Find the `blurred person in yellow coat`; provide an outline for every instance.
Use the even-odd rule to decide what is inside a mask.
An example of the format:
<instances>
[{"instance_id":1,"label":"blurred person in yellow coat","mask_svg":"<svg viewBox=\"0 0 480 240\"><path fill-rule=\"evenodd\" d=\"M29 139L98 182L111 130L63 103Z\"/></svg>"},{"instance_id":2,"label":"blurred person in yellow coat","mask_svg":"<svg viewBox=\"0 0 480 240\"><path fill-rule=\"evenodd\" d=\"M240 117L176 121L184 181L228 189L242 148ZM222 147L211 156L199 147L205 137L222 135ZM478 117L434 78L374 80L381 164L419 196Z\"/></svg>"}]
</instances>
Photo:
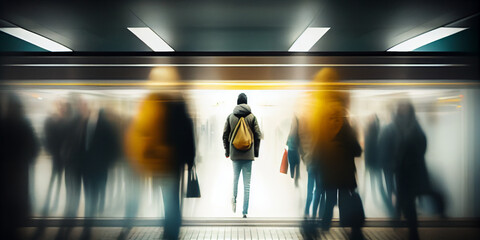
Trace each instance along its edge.
<instances>
[{"instance_id":1,"label":"blurred person in yellow coat","mask_svg":"<svg viewBox=\"0 0 480 240\"><path fill-rule=\"evenodd\" d=\"M305 107L303 117L310 134L310 142L311 163L317 171L317 184L326 192L326 202L322 218L322 227L325 232L329 230L334 208L338 201L340 213L340 219L342 226L352 227L351 238L356 239L364 239L361 230L364 220L364 213L360 197L355 190L357 186L355 176L356 172L354 158L361 155L362 150L358 142L355 129L351 125L348 112L349 104L349 94L347 89L340 89L339 76L336 70L331 68L324 68L317 73L313 82L314 90L310 93L308 103ZM304 230L307 239L316 237L309 225L305 224Z\"/></svg>"},{"instance_id":2,"label":"blurred person in yellow coat","mask_svg":"<svg viewBox=\"0 0 480 240\"><path fill-rule=\"evenodd\" d=\"M169 67L153 68L148 79L153 91L140 103L138 111L129 128L125 137L127 155L130 159L134 168L142 174L153 178L154 187L161 187L163 199L165 216L163 239L177 239L181 223L180 200L180 184L181 174L186 164L191 169L194 163L195 151L195 146L192 119L188 115L186 103L181 93L181 84L177 69Z\"/></svg>"}]
</instances>

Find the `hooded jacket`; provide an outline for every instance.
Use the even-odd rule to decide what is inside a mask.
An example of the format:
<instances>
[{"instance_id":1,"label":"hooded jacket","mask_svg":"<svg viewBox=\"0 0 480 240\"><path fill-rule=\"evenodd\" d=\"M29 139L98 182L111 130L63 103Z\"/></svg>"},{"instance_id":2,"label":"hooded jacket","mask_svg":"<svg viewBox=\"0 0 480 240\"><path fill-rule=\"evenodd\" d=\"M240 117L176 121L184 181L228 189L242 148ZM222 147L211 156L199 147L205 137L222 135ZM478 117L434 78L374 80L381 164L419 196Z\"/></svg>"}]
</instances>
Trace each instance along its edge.
<instances>
[{"instance_id":1,"label":"hooded jacket","mask_svg":"<svg viewBox=\"0 0 480 240\"><path fill-rule=\"evenodd\" d=\"M223 140L225 151L225 156L231 158L231 160L254 160L254 157L258 157L259 151L261 132L256 118L251 112L251 108L246 104L239 104L234 108L233 113L228 116L224 127L223 136ZM246 151L243 151L235 149L230 141L231 136L238 122L241 117L244 117L245 121L252 131L254 138L254 142L253 147Z\"/></svg>"}]
</instances>

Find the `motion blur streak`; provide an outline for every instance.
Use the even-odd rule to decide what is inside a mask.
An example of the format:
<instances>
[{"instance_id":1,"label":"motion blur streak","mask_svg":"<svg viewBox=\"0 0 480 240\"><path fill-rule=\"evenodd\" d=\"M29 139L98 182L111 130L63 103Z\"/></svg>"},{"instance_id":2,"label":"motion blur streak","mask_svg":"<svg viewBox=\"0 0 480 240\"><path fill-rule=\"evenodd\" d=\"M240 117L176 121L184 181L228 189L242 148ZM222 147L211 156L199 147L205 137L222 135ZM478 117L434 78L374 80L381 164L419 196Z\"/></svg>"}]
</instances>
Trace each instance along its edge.
<instances>
[{"instance_id":1,"label":"motion blur streak","mask_svg":"<svg viewBox=\"0 0 480 240\"><path fill-rule=\"evenodd\" d=\"M393 219L402 214L408 216L411 233L415 234L416 216L419 222L433 217L466 218L478 217L473 194L478 183L475 153L478 136L478 101L480 94L477 82L458 81L342 82L340 70L338 81L276 81L209 81L89 82L3 82L2 96L16 96L18 104L23 106L23 115L13 119L24 119L21 129L31 129L29 134L13 133L2 129L12 129L12 121L2 121L1 144L9 150L6 159L24 159L27 165L17 166L12 162L6 165L22 168L16 176L5 175L4 184L22 177L22 186L2 185L5 192L22 189L15 198L22 208L31 204L31 216L42 219L65 218L60 235L68 236L70 219L84 217L121 219L125 225L123 233L126 237L136 218L164 219L172 208L169 204L176 205L177 199L167 199L179 183L177 178L153 177L143 157L154 156L166 148L159 147L154 151L142 151L149 154L128 154L128 147L136 148L142 141L136 140L132 146L127 143L130 130L135 125L143 135L166 129L180 135L182 131L174 129L190 120L193 127L192 137L187 137L195 147L188 155L194 154L202 198L186 198L181 201L181 219L194 219L239 217L231 209L232 184L231 162L225 159L221 138L226 116L230 115L240 92L248 95L248 103L257 118L263 137L258 159L253 163L248 214L248 218L295 219L311 218L330 214L334 220L344 214L334 208L335 198L326 199L335 192L314 187L316 182L326 182L308 159L308 155L297 147L298 161L292 161L293 171L288 177L278 172L285 146L289 146L290 159L294 159L295 133L297 128L302 147L309 149L308 134L338 130L338 116L348 119L339 142L356 140L365 153L355 158L347 168L355 170L356 191L361 199L366 219ZM167 94L174 109L169 125L160 123L156 126L138 127L137 122L155 110L143 111L141 106L149 101L149 95L158 93ZM37 158L34 143L31 150L17 151L10 145L12 137L37 138L41 144ZM328 140L334 133L316 136L324 144L315 147L321 150L330 144ZM3 97L1 107L3 120L10 109ZM177 142L185 155L188 144L183 143L176 137L167 137ZM329 101L326 95L339 97L345 100L340 104ZM178 226L178 211L171 226L173 236ZM343 190L338 196L338 203L348 201ZM326 122L310 129L309 125L319 121ZM243 199L243 191L239 191L236 199ZM410 178L415 180L415 188L410 187ZM320 163L320 167L331 166L329 162ZM423 147L419 149L413 148L410 142ZM87 229L95 222L85 221ZM332 113L334 117L326 118L326 113ZM412 208L412 199L419 203ZM37 236L43 236L40 227ZM160 102L167 99L158 97ZM19 155L28 152L28 156Z\"/></svg>"}]
</instances>

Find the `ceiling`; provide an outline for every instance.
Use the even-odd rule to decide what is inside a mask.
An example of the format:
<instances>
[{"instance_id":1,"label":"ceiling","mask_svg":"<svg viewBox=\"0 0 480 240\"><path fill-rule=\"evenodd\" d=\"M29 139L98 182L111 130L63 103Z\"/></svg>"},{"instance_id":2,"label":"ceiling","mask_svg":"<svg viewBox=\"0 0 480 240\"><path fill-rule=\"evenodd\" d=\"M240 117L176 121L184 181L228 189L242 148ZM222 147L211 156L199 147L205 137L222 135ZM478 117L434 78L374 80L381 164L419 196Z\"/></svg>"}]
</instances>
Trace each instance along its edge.
<instances>
[{"instance_id":1,"label":"ceiling","mask_svg":"<svg viewBox=\"0 0 480 240\"><path fill-rule=\"evenodd\" d=\"M478 25L480 1L451 0L397 1L283 1L148 1L108 1L101 3L93 1L79 1L75 3L60 1L12 1L2 0L0 4L0 27L15 26L24 28L53 40L77 52L150 52L149 48L129 31L126 27L149 27L178 52L285 52L307 27L328 27L332 28L312 47L311 52L382 52L397 44L422 33L443 26L470 27L465 31L423 47L418 51L478 51ZM26 52L45 51L40 48L4 33L0 33L0 51Z\"/></svg>"}]
</instances>

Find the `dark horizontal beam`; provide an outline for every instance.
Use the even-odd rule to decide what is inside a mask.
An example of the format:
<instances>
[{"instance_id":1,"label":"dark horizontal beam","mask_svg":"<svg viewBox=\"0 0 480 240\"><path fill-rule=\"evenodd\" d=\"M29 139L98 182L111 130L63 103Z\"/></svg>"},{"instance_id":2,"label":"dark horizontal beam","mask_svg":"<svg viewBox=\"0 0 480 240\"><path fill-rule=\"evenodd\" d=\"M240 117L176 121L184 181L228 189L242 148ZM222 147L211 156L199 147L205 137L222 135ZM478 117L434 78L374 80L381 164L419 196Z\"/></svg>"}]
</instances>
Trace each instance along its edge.
<instances>
[{"instance_id":1,"label":"dark horizontal beam","mask_svg":"<svg viewBox=\"0 0 480 240\"><path fill-rule=\"evenodd\" d=\"M63 81L74 80L92 81L131 80L147 80L150 70L157 66L167 66L176 67L184 80L219 80L223 81L238 80L311 80L319 70L325 67L333 67L338 70L341 80L411 80L479 80L479 62L476 57L466 56L418 56L256 56L245 56L241 57L225 56L196 56L192 57L180 56L167 57L163 56L121 56L117 57L105 56L21 56L2 57L0 79L9 81L16 80L59 80Z\"/></svg>"}]
</instances>

